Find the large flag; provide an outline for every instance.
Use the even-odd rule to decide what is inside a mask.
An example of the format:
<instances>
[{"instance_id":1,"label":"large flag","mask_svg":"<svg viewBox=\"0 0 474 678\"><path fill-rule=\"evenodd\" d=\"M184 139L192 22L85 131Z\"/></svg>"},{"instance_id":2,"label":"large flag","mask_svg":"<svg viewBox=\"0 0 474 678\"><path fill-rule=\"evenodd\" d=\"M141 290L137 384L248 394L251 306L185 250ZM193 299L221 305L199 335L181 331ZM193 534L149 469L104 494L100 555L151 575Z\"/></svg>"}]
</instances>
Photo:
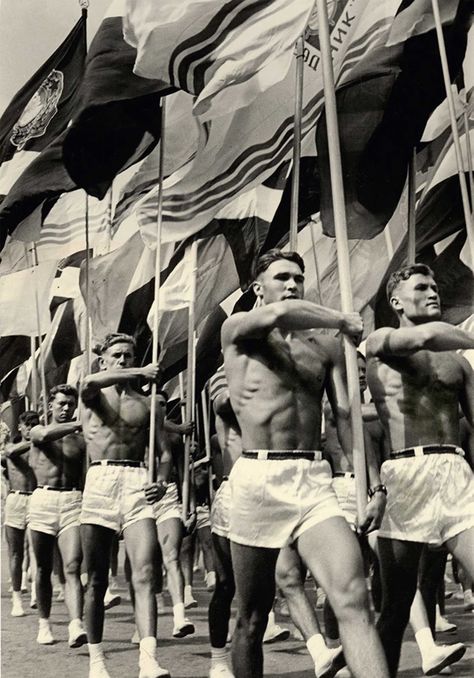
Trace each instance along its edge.
<instances>
[{"instance_id":1,"label":"large flag","mask_svg":"<svg viewBox=\"0 0 474 678\"><path fill-rule=\"evenodd\" d=\"M51 287L57 268L57 262L46 262L35 267L16 272L2 278L0 289L0 336L17 335L38 336L38 319L42 335L46 333L50 326L49 300Z\"/></svg>"},{"instance_id":2,"label":"large flag","mask_svg":"<svg viewBox=\"0 0 474 678\"><path fill-rule=\"evenodd\" d=\"M98 198L103 198L114 177L121 171L139 160L152 150L160 138L161 122L159 107L160 96L173 90L162 81L142 78L132 72L137 51L124 41L122 33L122 18L124 11L124 0L114 0L101 23L89 49L84 77L79 93L79 104L64 140L64 162L71 177L76 184Z\"/></svg>"},{"instance_id":3,"label":"large flag","mask_svg":"<svg viewBox=\"0 0 474 678\"><path fill-rule=\"evenodd\" d=\"M153 0L127 0L127 11L124 21L124 36L138 51L134 72L141 76L160 79L195 96L193 112L204 120L211 119L248 105L263 91L286 77L292 61L295 41L305 31L315 0L299 0L293 3L286 0L233 0L166 0L158 3Z\"/></svg>"},{"instance_id":4,"label":"large flag","mask_svg":"<svg viewBox=\"0 0 474 678\"><path fill-rule=\"evenodd\" d=\"M187 166L166 179L164 185L163 218L164 222L163 235L164 241L183 240L199 231L214 218L227 203L254 187L260 185L280 167L292 158L294 118L295 66L294 62L284 79L258 95L251 105L215 119L209 124L197 118L200 123L200 140L195 156ZM331 19L334 68L338 79L348 82L362 55L371 51L377 45L385 42L391 22L399 4L398 0L352 0L331 5ZM322 78L317 30L311 28L307 31L304 56L305 65L302 116L303 156L315 156L314 128L323 103ZM138 220L147 218L148 211L156 215L157 189L153 191L139 202L136 209Z\"/></svg>"},{"instance_id":5,"label":"large flag","mask_svg":"<svg viewBox=\"0 0 474 678\"><path fill-rule=\"evenodd\" d=\"M65 40L15 96L0 120L0 201L8 192L22 172L66 127L73 115L75 102L74 94L82 77L86 50L86 19L82 16Z\"/></svg>"},{"instance_id":6,"label":"large flag","mask_svg":"<svg viewBox=\"0 0 474 678\"><path fill-rule=\"evenodd\" d=\"M410 157L421 138L429 117L445 97L445 91L436 33L432 30L392 46L382 45L366 54L352 73L352 82L340 88L337 94L337 102L348 229L349 238L370 238L382 231L396 208L405 183ZM443 27L452 81L461 70L467 43L467 31L470 24L471 2L460 0L454 21ZM321 213L325 232L334 236L334 223L330 182L326 119L322 117L318 125L317 143L321 177Z\"/></svg>"}]
</instances>

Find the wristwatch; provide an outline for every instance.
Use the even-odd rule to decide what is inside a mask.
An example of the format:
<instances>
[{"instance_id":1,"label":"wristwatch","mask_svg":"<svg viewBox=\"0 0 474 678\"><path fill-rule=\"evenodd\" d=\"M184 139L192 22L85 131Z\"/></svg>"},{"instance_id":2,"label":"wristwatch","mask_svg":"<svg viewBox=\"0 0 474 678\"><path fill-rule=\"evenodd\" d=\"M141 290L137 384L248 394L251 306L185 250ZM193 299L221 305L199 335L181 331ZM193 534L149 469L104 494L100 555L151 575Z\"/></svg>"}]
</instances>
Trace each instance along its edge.
<instances>
[{"instance_id":1,"label":"wristwatch","mask_svg":"<svg viewBox=\"0 0 474 678\"><path fill-rule=\"evenodd\" d=\"M381 484L375 486L368 489L368 494L369 498L372 498L376 493L381 492L386 496L387 496L387 489L385 485Z\"/></svg>"}]
</instances>

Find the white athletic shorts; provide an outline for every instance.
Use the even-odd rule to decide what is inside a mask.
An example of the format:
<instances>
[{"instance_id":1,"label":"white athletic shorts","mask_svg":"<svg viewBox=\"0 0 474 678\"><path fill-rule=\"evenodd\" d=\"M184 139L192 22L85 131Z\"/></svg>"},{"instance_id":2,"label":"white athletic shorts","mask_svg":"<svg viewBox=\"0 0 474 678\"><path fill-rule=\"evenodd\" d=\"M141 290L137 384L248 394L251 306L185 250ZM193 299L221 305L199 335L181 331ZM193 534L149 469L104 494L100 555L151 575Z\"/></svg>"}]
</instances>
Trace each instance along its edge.
<instances>
[{"instance_id":1,"label":"white athletic shorts","mask_svg":"<svg viewBox=\"0 0 474 678\"><path fill-rule=\"evenodd\" d=\"M201 529L205 527L211 527L210 516L210 511L209 506L205 505L198 505L196 508L196 528L197 530Z\"/></svg>"},{"instance_id":2,"label":"white athletic shorts","mask_svg":"<svg viewBox=\"0 0 474 678\"><path fill-rule=\"evenodd\" d=\"M79 521L81 509L82 494L80 490L60 490L43 487L38 487L34 491L31 497L28 516L28 527L32 530L48 534L54 536L58 536L67 529L74 527L79 527L80 523Z\"/></svg>"},{"instance_id":3,"label":"white athletic shorts","mask_svg":"<svg viewBox=\"0 0 474 678\"><path fill-rule=\"evenodd\" d=\"M211 509L211 531L216 534L225 538L229 538L229 524L231 508L231 488L229 480L224 480L219 487L214 498Z\"/></svg>"},{"instance_id":4,"label":"white athletic shorts","mask_svg":"<svg viewBox=\"0 0 474 678\"><path fill-rule=\"evenodd\" d=\"M299 458L287 460L279 460L251 459L240 457L234 465L229 478L232 496L232 509L230 517L229 536L230 540L245 545L270 548L282 548L296 540L304 531L334 516L344 517L338 502L332 484L332 477L330 465L326 460L316 461Z\"/></svg>"},{"instance_id":5,"label":"white athletic shorts","mask_svg":"<svg viewBox=\"0 0 474 678\"><path fill-rule=\"evenodd\" d=\"M340 506L347 521L352 528L355 529L357 516L356 488L354 474L350 473L346 473L343 475L333 477L333 487L337 497Z\"/></svg>"},{"instance_id":6,"label":"white athletic shorts","mask_svg":"<svg viewBox=\"0 0 474 678\"><path fill-rule=\"evenodd\" d=\"M5 501L4 514L4 525L21 530L25 530L27 525L27 520L31 496L31 492L23 492L16 490L11 490L7 496Z\"/></svg>"},{"instance_id":7,"label":"white athletic shorts","mask_svg":"<svg viewBox=\"0 0 474 678\"><path fill-rule=\"evenodd\" d=\"M395 539L440 545L460 533L474 526L474 475L468 464L462 456L450 453L432 454L408 458L391 459L384 462L381 468L381 479L388 491L386 510L377 536Z\"/></svg>"},{"instance_id":8,"label":"white athletic shorts","mask_svg":"<svg viewBox=\"0 0 474 678\"><path fill-rule=\"evenodd\" d=\"M147 470L143 467L136 467L121 465L91 465L87 473L80 520L81 524L97 524L119 533L132 524L144 519L154 519L153 506L147 502L145 498L144 487L147 482Z\"/></svg>"},{"instance_id":9,"label":"white athletic shorts","mask_svg":"<svg viewBox=\"0 0 474 678\"><path fill-rule=\"evenodd\" d=\"M166 492L162 499L154 504L153 505L154 514L157 525L171 519L182 519L182 506L179 499L177 484L173 482L167 486Z\"/></svg>"}]
</instances>

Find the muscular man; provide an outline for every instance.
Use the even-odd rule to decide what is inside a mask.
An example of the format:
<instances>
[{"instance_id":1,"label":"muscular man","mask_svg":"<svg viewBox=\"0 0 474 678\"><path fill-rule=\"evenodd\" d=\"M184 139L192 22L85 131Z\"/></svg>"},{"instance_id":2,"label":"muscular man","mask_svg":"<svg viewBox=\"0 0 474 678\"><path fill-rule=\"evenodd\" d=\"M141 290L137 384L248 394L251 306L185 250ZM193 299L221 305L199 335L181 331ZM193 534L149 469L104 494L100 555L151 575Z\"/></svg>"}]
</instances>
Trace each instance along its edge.
<instances>
[{"instance_id":1,"label":"muscular man","mask_svg":"<svg viewBox=\"0 0 474 678\"><path fill-rule=\"evenodd\" d=\"M2 457L6 462L10 484L10 489L6 500L4 518L5 532L8 546L10 573L12 585L12 604L11 617L21 617L25 614L23 609L21 597L22 566L24 554L25 537L30 498L32 493L36 486L36 479L32 468L29 463L29 453L31 444L30 432L33 427L39 424L39 417L36 411L27 411L19 416L19 429L22 439L16 443L7 443L2 453Z\"/></svg>"},{"instance_id":2,"label":"muscular man","mask_svg":"<svg viewBox=\"0 0 474 678\"><path fill-rule=\"evenodd\" d=\"M363 330L359 314L345 314L304 301L304 263L298 254L271 250L258 260L254 290L263 305L247 313L238 313L226 320L222 329L222 344L231 402L242 434L243 453L234 466L230 476L233 509L230 521L231 547L238 599L239 618L232 645L234 672L238 678L259 678L263 672L262 638L274 595L274 571L279 549L292 542L314 577L326 591L338 619L346 659L356 678L384 678L387 674L382 648L370 615L361 554L357 541L344 518L333 490L329 464L321 456L321 400L325 387L340 420L348 415L347 396L343 380L344 364L339 342L334 338L306 332L314 328L334 328L351 335ZM379 520L385 497L377 491L368 506L367 528L374 527Z\"/></svg>"},{"instance_id":3,"label":"muscular man","mask_svg":"<svg viewBox=\"0 0 474 678\"><path fill-rule=\"evenodd\" d=\"M69 647L79 647L88 641L82 623L83 591L80 579L80 570L82 555L79 526L79 518L81 507L83 472L85 449L80 423L73 419L78 397L76 389L70 385L62 384L52 388L49 395L50 424L39 425L31 429L31 441L30 462L36 476L38 485L31 498L28 522L37 565L36 588L39 623L37 642L41 644L50 644L54 642L49 623L52 595L51 578L55 539L62 557L65 577L65 599L70 618L69 631Z\"/></svg>"},{"instance_id":4,"label":"muscular man","mask_svg":"<svg viewBox=\"0 0 474 678\"><path fill-rule=\"evenodd\" d=\"M399 320L400 328L380 328L370 335L367 341L368 383L392 452L382 466L382 478L388 489L387 508L378 538L383 590L382 612L378 625L392 677L396 675L403 635L416 589L418 566L423 544L445 545L470 573L474 576L474 484L472 471L464 459L460 443L459 404L471 425L474 417L474 375L471 366L456 350L474 348L474 336L441 321L440 300L432 272L426 265L414 264L393 273L387 284L387 297Z\"/></svg>"},{"instance_id":5,"label":"muscular man","mask_svg":"<svg viewBox=\"0 0 474 678\"><path fill-rule=\"evenodd\" d=\"M133 382L139 378L156 381L160 370L156 365L134 368L135 342L132 337L119 333L107 335L100 351L100 372L88 376L84 379L81 396L84 405L83 424L88 454L91 460L86 479L81 517L81 526L85 561L88 575L85 615L89 640L90 678L108 678L102 646L104 614L104 596L107 588L111 545L115 534L123 530L126 551L130 560L135 601L135 618L140 641L140 678L156 678L169 675L168 671L160 667L156 659L156 637L157 615L154 586L155 570L158 566L158 548L153 508L147 501L145 493L147 474L144 464L145 450L148 444L150 417L150 400L133 389ZM166 436L163 430L163 412L158 407L156 427L158 448L162 453L157 482L153 487L153 502L162 497L166 490L166 480L170 464L170 455Z\"/></svg>"}]
</instances>

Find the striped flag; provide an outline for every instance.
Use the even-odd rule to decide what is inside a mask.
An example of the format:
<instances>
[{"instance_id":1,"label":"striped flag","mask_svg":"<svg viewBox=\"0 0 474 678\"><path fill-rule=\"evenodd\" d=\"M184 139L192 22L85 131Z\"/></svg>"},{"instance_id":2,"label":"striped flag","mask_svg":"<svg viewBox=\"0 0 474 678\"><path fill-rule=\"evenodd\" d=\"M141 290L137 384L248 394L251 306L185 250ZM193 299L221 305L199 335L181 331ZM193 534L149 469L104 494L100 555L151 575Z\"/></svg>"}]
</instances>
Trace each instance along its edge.
<instances>
[{"instance_id":1,"label":"striped flag","mask_svg":"<svg viewBox=\"0 0 474 678\"><path fill-rule=\"evenodd\" d=\"M163 241L183 240L207 225L227 203L254 187L260 185L292 157L295 78L295 68L293 63L285 78L259 95L251 105L215 119L209 124L197 118L200 125L200 141L195 157L185 168L167 178L164 183L163 222ZM341 82L348 82L361 57L386 40L389 27L398 7L398 0L352 0L335 4L332 19L332 40L335 73ZM304 85L302 119L303 155L314 156L316 152L314 130L323 102L322 79L317 32L309 31L306 36ZM153 190L136 205L137 219L142 223L153 222L157 207L157 190Z\"/></svg>"},{"instance_id":2,"label":"striped flag","mask_svg":"<svg viewBox=\"0 0 474 678\"><path fill-rule=\"evenodd\" d=\"M124 35L126 40L138 50L134 72L140 76L162 80L195 96L194 113L204 119L211 119L248 105L261 93L285 77L291 65L295 41L305 31L315 0L299 0L295 3L284 0L169 0L158 2L151 0L127 0L127 12L124 18Z\"/></svg>"}]
</instances>

